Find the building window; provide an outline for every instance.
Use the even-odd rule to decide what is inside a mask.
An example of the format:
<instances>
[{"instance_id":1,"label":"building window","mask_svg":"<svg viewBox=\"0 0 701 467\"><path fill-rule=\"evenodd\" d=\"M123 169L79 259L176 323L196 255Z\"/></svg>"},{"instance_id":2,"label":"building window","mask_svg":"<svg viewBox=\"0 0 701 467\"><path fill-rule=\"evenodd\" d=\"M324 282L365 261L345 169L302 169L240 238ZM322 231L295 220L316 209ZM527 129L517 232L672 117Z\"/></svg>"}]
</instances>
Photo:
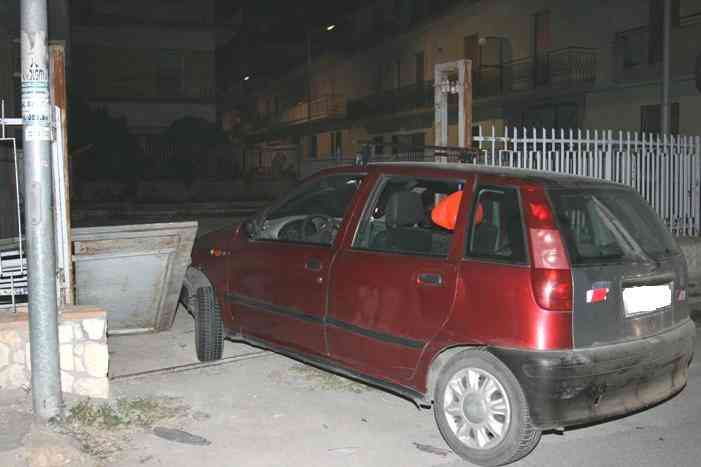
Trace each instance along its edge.
<instances>
[{"instance_id":1,"label":"building window","mask_svg":"<svg viewBox=\"0 0 701 467\"><path fill-rule=\"evenodd\" d=\"M648 133L658 134L662 133L662 117L661 106L658 104L641 106L641 132ZM670 134L679 134L679 103L670 103Z\"/></svg>"},{"instance_id":2,"label":"building window","mask_svg":"<svg viewBox=\"0 0 701 467\"><path fill-rule=\"evenodd\" d=\"M311 135L309 138L309 143L308 154L309 158L315 159L318 155L318 139L317 135Z\"/></svg>"},{"instance_id":3,"label":"building window","mask_svg":"<svg viewBox=\"0 0 701 467\"><path fill-rule=\"evenodd\" d=\"M180 96L183 92L183 56L180 50L166 49L161 49L158 54L158 77L157 88L162 96Z\"/></svg>"},{"instance_id":4,"label":"building window","mask_svg":"<svg viewBox=\"0 0 701 467\"><path fill-rule=\"evenodd\" d=\"M384 154L384 138L381 134L380 136L376 136L373 138L373 142L375 151L375 155L380 155L380 156Z\"/></svg>"},{"instance_id":5,"label":"building window","mask_svg":"<svg viewBox=\"0 0 701 467\"><path fill-rule=\"evenodd\" d=\"M399 153L399 136L397 135L392 135L391 139L392 145L392 155L396 157Z\"/></svg>"},{"instance_id":6,"label":"building window","mask_svg":"<svg viewBox=\"0 0 701 467\"><path fill-rule=\"evenodd\" d=\"M425 55L423 51L415 53L415 79L418 86L424 83L425 77L424 73L425 65Z\"/></svg>"},{"instance_id":7,"label":"building window","mask_svg":"<svg viewBox=\"0 0 701 467\"><path fill-rule=\"evenodd\" d=\"M331 132L331 151L334 156L342 155L343 151L342 131Z\"/></svg>"}]
</instances>

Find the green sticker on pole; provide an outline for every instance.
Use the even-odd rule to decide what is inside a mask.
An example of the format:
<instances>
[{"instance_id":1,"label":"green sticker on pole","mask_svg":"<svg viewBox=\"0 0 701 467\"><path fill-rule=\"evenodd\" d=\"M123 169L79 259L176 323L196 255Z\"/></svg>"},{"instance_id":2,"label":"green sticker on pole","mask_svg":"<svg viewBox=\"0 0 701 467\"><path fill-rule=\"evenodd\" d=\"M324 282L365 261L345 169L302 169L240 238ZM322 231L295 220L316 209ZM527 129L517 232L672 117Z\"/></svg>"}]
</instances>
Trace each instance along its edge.
<instances>
[{"instance_id":1,"label":"green sticker on pole","mask_svg":"<svg viewBox=\"0 0 701 467\"><path fill-rule=\"evenodd\" d=\"M44 32L37 32L30 34L23 31L21 38L23 48L28 51L27 60L22 63L21 83L22 101L22 114L24 129L24 141L52 141L49 82L48 55L46 44L46 36Z\"/></svg>"}]
</instances>

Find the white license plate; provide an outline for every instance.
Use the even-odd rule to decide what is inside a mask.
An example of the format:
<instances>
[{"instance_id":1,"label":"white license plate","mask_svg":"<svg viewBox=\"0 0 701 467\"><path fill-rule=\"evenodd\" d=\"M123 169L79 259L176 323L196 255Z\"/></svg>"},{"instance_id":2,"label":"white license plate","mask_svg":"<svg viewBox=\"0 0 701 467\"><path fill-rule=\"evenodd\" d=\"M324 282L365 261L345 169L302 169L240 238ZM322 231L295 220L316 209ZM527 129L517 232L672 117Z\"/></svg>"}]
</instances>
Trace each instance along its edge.
<instances>
[{"instance_id":1,"label":"white license plate","mask_svg":"<svg viewBox=\"0 0 701 467\"><path fill-rule=\"evenodd\" d=\"M642 313L652 312L656 310L670 306L672 297L672 282L667 284L652 286L644 286L624 288L623 293L623 299L626 317Z\"/></svg>"}]
</instances>

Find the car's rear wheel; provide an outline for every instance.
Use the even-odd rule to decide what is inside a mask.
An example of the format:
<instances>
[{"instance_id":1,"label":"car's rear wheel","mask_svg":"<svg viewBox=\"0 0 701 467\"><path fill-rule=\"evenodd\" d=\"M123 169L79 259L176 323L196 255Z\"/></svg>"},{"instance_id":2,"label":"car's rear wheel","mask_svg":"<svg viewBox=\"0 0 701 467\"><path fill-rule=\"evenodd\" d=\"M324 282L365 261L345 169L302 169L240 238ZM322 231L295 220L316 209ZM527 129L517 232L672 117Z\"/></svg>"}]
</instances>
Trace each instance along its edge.
<instances>
[{"instance_id":1,"label":"car's rear wheel","mask_svg":"<svg viewBox=\"0 0 701 467\"><path fill-rule=\"evenodd\" d=\"M198 360L204 362L218 360L222 358L223 348L223 324L219 306L216 299L216 296L212 287L201 287L197 289L195 305L193 312L195 324L195 339L196 351Z\"/></svg>"},{"instance_id":2,"label":"car's rear wheel","mask_svg":"<svg viewBox=\"0 0 701 467\"><path fill-rule=\"evenodd\" d=\"M528 407L522 389L510 370L493 355L485 351L467 350L455 356L443 369L437 380L435 396L434 413L439 430L450 447L465 460L483 466L496 466L511 463L527 455L539 442L542 433L531 425Z\"/></svg>"}]
</instances>

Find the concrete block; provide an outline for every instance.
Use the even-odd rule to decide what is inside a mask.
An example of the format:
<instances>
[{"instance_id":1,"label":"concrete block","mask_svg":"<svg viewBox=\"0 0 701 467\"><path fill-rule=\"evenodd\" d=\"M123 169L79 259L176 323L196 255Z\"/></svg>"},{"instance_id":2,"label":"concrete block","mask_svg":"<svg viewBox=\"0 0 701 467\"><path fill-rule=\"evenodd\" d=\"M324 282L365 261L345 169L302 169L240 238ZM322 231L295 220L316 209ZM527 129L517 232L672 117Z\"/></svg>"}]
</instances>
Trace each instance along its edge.
<instances>
[{"instance_id":1,"label":"concrete block","mask_svg":"<svg viewBox=\"0 0 701 467\"><path fill-rule=\"evenodd\" d=\"M59 339L59 343L62 344L71 343L73 340L73 328L72 323L64 323L59 326L58 333Z\"/></svg>"},{"instance_id":2,"label":"concrete block","mask_svg":"<svg viewBox=\"0 0 701 467\"><path fill-rule=\"evenodd\" d=\"M59 348L60 364L62 370L69 371L74 371L74 365L73 344L69 343L67 344L61 344Z\"/></svg>"},{"instance_id":3,"label":"concrete block","mask_svg":"<svg viewBox=\"0 0 701 467\"><path fill-rule=\"evenodd\" d=\"M89 342L84 345L83 363L84 363L86 372L93 377L106 377L108 369L108 360L109 358L107 345L93 342Z\"/></svg>"},{"instance_id":4,"label":"concrete block","mask_svg":"<svg viewBox=\"0 0 701 467\"><path fill-rule=\"evenodd\" d=\"M73 392L76 394L96 398L109 398L109 382L107 378L96 378L82 377L75 380L73 387Z\"/></svg>"},{"instance_id":5,"label":"concrete block","mask_svg":"<svg viewBox=\"0 0 701 467\"><path fill-rule=\"evenodd\" d=\"M66 371L61 371L61 380L62 392L74 392L74 388L75 378L72 374Z\"/></svg>"},{"instance_id":6,"label":"concrete block","mask_svg":"<svg viewBox=\"0 0 701 467\"><path fill-rule=\"evenodd\" d=\"M94 340L101 340L105 337L106 321L103 319L99 319L87 319L82 322L82 327L89 339Z\"/></svg>"}]
</instances>

